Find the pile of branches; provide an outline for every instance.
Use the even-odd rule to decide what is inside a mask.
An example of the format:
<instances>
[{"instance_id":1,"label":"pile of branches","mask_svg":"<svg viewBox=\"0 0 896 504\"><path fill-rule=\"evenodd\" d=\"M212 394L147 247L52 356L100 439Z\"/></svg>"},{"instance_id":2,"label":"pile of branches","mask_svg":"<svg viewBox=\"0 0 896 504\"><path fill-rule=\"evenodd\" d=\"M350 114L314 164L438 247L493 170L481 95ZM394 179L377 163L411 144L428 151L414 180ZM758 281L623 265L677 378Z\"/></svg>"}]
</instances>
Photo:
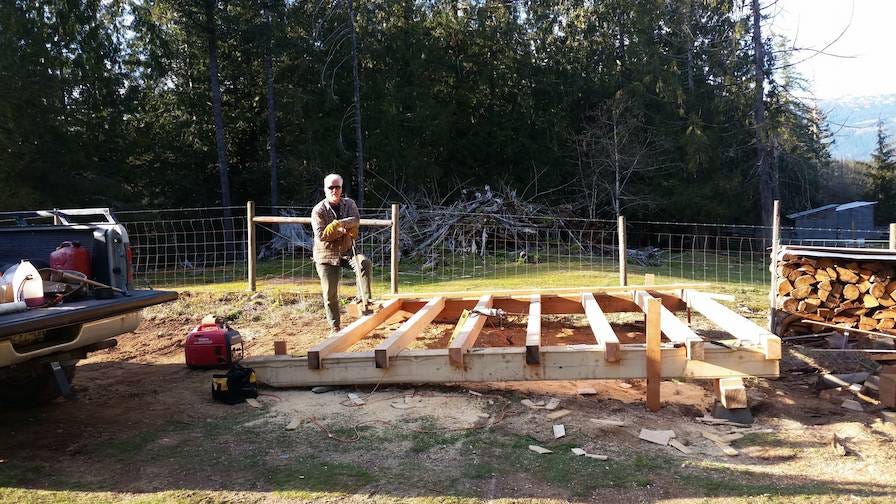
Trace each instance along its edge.
<instances>
[{"instance_id":1,"label":"pile of branches","mask_svg":"<svg viewBox=\"0 0 896 504\"><path fill-rule=\"evenodd\" d=\"M487 185L481 190L463 190L459 199L450 205L438 205L426 200L418 200L412 205L404 205L400 221L400 245L402 256L433 261L437 259L439 253L484 255L489 251L500 250L515 253L523 260L532 260L533 255L524 246L517 250L507 250L516 244L533 242L540 232L559 229L563 222L562 217L573 217L570 207L550 207L524 200L515 191L495 192Z\"/></svg>"},{"instance_id":2,"label":"pile of branches","mask_svg":"<svg viewBox=\"0 0 896 504\"><path fill-rule=\"evenodd\" d=\"M286 253L292 253L297 249L304 249L310 252L313 247L313 237L310 231L310 227L299 224L277 224L276 229L271 240L261 247L258 252L258 260L265 260L278 258ZM280 211L280 215L286 217L301 217L307 215L300 215L297 211L290 209L285 209Z\"/></svg>"}]
</instances>

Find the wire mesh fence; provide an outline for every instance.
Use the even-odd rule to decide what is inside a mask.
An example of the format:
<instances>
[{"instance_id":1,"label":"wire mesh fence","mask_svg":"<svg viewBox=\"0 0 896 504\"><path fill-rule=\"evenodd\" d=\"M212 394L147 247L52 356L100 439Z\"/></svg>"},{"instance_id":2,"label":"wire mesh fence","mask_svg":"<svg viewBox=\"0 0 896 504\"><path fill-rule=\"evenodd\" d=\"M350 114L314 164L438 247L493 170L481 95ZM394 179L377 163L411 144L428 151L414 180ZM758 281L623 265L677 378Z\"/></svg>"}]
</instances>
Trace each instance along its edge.
<instances>
[{"instance_id":1,"label":"wire mesh fence","mask_svg":"<svg viewBox=\"0 0 896 504\"><path fill-rule=\"evenodd\" d=\"M466 283L483 281L493 288L609 285L618 283L619 261L619 236L616 220L474 214L452 214L449 210L430 209L403 213L427 218L428 226L417 226L413 219L401 218L400 284L405 291L421 285L458 283L454 290L462 290ZM247 280L247 232L246 211L244 207L116 212L128 230L134 254L137 283L161 288ZM631 275L655 274L659 283L694 281L758 284L770 281L771 228L760 226L631 221L626 226L627 269ZM255 224L257 245L257 279L263 284L317 285L318 280L312 259L312 236L310 224ZM382 290L389 281L391 245L389 228L365 227L356 248L374 263L374 280ZM879 230L855 231L857 238L797 239L803 230L782 227L782 245L888 248L887 235ZM305 206L257 207L256 216L309 216L312 208ZM390 219L390 209L361 209L363 218Z\"/></svg>"}]
</instances>

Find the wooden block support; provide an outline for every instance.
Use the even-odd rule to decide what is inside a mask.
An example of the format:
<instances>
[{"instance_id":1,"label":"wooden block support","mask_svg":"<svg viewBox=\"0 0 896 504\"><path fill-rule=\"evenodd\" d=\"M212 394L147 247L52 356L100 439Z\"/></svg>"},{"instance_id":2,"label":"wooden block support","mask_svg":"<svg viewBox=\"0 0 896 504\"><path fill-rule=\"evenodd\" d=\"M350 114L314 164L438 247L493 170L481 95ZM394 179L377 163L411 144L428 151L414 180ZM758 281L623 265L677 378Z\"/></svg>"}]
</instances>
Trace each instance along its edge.
<instances>
[{"instance_id":1,"label":"wooden block support","mask_svg":"<svg viewBox=\"0 0 896 504\"><path fill-rule=\"evenodd\" d=\"M660 407L660 392L662 365L660 318L661 302L654 298L647 299L645 312L647 316L646 333L646 368L647 388L646 407L651 411L658 411Z\"/></svg>"},{"instance_id":2,"label":"wooden block support","mask_svg":"<svg viewBox=\"0 0 896 504\"><path fill-rule=\"evenodd\" d=\"M879 392L879 398L883 407L888 408L896 408L896 366L887 366L882 369L880 373Z\"/></svg>"},{"instance_id":3,"label":"wooden block support","mask_svg":"<svg viewBox=\"0 0 896 504\"><path fill-rule=\"evenodd\" d=\"M254 292L257 286L256 267L256 231L254 222L255 212L255 206L254 201L247 201L247 262L248 284L248 290Z\"/></svg>"},{"instance_id":4,"label":"wooden block support","mask_svg":"<svg viewBox=\"0 0 896 504\"><path fill-rule=\"evenodd\" d=\"M530 302L526 338L526 364L535 365L540 363L541 329L541 296L538 294L532 294Z\"/></svg>"},{"instance_id":5,"label":"wooden block support","mask_svg":"<svg viewBox=\"0 0 896 504\"><path fill-rule=\"evenodd\" d=\"M274 341L274 355L287 355L287 346L286 341Z\"/></svg>"},{"instance_id":6,"label":"wooden block support","mask_svg":"<svg viewBox=\"0 0 896 504\"><path fill-rule=\"evenodd\" d=\"M478 310L487 310L492 307L493 297L491 294L482 296L473 311L450 343L449 348L449 360L453 367L464 368L464 353L475 344L480 332L488 317L476 312Z\"/></svg>"},{"instance_id":7,"label":"wooden block support","mask_svg":"<svg viewBox=\"0 0 896 504\"><path fill-rule=\"evenodd\" d=\"M415 339L425 326L429 324L445 307L445 297L437 297L432 299L395 331L383 342L374 349L375 363L376 368L389 368L389 358L404 349Z\"/></svg>"},{"instance_id":8,"label":"wooden block support","mask_svg":"<svg viewBox=\"0 0 896 504\"><path fill-rule=\"evenodd\" d=\"M620 343L617 337L600 306L592 293L585 293L582 297L582 302L585 313L593 334L595 337L597 344L605 349L605 360L609 362L618 362L620 358Z\"/></svg>"},{"instance_id":9,"label":"wooden block support","mask_svg":"<svg viewBox=\"0 0 896 504\"><path fill-rule=\"evenodd\" d=\"M312 347L308 352L308 367L312 369L321 369L323 359L329 354L345 351L399 310L402 303L402 299L392 299L383 305L382 309L370 315L360 318L334 335Z\"/></svg>"},{"instance_id":10,"label":"wooden block support","mask_svg":"<svg viewBox=\"0 0 896 504\"><path fill-rule=\"evenodd\" d=\"M722 379L714 380L714 391L717 398L720 402L722 406L728 409L733 409L748 408L748 397L743 382L742 378L726 378Z\"/></svg>"}]
</instances>

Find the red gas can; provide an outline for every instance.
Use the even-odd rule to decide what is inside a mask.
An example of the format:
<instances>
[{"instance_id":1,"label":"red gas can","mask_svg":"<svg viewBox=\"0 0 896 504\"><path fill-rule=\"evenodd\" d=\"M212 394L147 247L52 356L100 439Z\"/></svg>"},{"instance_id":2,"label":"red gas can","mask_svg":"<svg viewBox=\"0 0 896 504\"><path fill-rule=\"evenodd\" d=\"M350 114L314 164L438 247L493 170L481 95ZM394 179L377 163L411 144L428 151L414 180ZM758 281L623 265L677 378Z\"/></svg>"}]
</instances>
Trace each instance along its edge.
<instances>
[{"instance_id":1,"label":"red gas can","mask_svg":"<svg viewBox=\"0 0 896 504\"><path fill-rule=\"evenodd\" d=\"M90 254L86 249L82 248L80 243L76 241L65 241L60 244L55 251L50 254L50 267L56 269L77 271L85 274L88 278L92 278L92 271Z\"/></svg>"},{"instance_id":2,"label":"red gas can","mask_svg":"<svg viewBox=\"0 0 896 504\"><path fill-rule=\"evenodd\" d=\"M193 329L188 335L184 345L186 365L191 368L226 368L243 357L243 345L240 333L225 324L219 325L215 323L203 323Z\"/></svg>"}]
</instances>

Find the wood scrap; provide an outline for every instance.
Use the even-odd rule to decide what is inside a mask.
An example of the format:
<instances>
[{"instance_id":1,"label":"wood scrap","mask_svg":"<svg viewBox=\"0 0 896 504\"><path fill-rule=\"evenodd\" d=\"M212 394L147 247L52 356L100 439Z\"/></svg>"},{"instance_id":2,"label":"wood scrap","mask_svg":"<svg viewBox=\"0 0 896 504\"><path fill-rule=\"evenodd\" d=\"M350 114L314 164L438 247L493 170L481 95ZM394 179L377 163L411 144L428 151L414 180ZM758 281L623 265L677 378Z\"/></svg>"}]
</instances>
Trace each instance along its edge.
<instances>
[{"instance_id":1,"label":"wood scrap","mask_svg":"<svg viewBox=\"0 0 896 504\"><path fill-rule=\"evenodd\" d=\"M676 437L675 431L669 430L654 430L642 428L639 434L639 439L641 439L652 443L659 444L664 446L668 445L670 440Z\"/></svg>"},{"instance_id":2,"label":"wood scrap","mask_svg":"<svg viewBox=\"0 0 896 504\"><path fill-rule=\"evenodd\" d=\"M562 424L557 424L553 425L553 434L555 439L558 439L566 436L565 426Z\"/></svg>"},{"instance_id":3,"label":"wood scrap","mask_svg":"<svg viewBox=\"0 0 896 504\"><path fill-rule=\"evenodd\" d=\"M571 411L564 409L556 411L555 411L545 416L550 420L556 420L565 416L570 415Z\"/></svg>"},{"instance_id":4,"label":"wood scrap","mask_svg":"<svg viewBox=\"0 0 896 504\"><path fill-rule=\"evenodd\" d=\"M529 444L528 449L535 452L539 454L549 454L553 453L553 451L537 445L530 445Z\"/></svg>"}]
</instances>

